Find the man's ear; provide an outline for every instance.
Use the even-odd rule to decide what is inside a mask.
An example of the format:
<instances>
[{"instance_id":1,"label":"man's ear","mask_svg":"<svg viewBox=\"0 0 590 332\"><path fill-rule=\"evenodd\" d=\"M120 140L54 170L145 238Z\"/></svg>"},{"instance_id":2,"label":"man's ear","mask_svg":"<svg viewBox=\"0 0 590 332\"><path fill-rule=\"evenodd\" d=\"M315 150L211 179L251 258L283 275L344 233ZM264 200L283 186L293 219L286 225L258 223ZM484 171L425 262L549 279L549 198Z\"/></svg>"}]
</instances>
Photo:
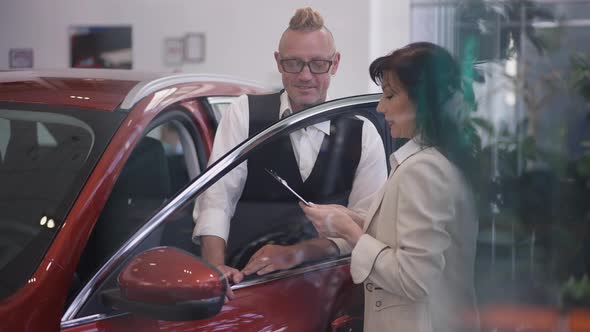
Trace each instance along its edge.
<instances>
[{"instance_id":1,"label":"man's ear","mask_svg":"<svg viewBox=\"0 0 590 332\"><path fill-rule=\"evenodd\" d=\"M283 72L282 70L282 66L280 64L280 55L278 51L275 51L274 54L275 59L278 71L281 73Z\"/></svg>"},{"instance_id":2,"label":"man's ear","mask_svg":"<svg viewBox=\"0 0 590 332\"><path fill-rule=\"evenodd\" d=\"M330 75L335 75L338 69L340 61L341 56L339 52L336 52L334 58L332 67L330 73L332 74Z\"/></svg>"}]
</instances>

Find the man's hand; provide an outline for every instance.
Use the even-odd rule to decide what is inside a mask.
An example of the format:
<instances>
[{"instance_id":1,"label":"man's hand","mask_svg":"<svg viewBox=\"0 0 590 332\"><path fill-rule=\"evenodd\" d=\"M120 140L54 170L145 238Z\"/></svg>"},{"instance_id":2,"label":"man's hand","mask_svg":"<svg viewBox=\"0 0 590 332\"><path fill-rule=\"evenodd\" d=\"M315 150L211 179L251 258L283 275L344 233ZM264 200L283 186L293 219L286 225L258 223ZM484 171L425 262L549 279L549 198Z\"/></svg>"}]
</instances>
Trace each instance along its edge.
<instances>
[{"instance_id":1,"label":"man's hand","mask_svg":"<svg viewBox=\"0 0 590 332\"><path fill-rule=\"evenodd\" d=\"M234 294L231 288L231 284L235 284L241 282L245 276L241 271L225 265L224 261L225 247L225 240L216 236L201 236L201 243L202 257L208 262L219 270L223 275L227 283L227 287L225 303L234 298Z\"/></svg>"},{"instance_id":2,"label":"man's hand","mask_svg":"<svg viewBox=\"0 0 590 332\"><path fill-rule=\"evenodd\" d=\"M247 264L242 271L244 275L249 275L255 273L262 275L275 271L289 269L302 263L304 258L304 254L302 250L299 250L297 246L284 246L269 244L267 244L260 249L252 256Z\"/></svg>"},{"instance_id":3,"label":"man's hand","mask_svg":"<svg viewBox=\"0 0 590 332\"><path fill-rule=\"evenodd\" d=\"M226 295L224 304L225 303L234 298L234 294L231 288L231 284L235 284L240 282L244 279L244 274L240 271L231 267L224 265L217 265L216 267L223 275L226 281L227 285Z\"/></svg>"}]
</instances>

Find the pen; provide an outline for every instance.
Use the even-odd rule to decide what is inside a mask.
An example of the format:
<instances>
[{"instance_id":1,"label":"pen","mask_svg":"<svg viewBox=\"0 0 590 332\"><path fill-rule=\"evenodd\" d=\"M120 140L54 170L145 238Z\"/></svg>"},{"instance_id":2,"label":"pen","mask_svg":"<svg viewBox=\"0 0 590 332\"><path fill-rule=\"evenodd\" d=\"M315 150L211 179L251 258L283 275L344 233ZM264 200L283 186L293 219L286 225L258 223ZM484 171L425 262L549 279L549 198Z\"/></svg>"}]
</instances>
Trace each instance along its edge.
<instances>
[{"instance_id":1,"label":"pen","mask_svg":"<svg viewBox=\"0 0 590 332\"><path fill-rule=\"evenodd\" d=\"M304 199L295 191L288 185L287 181L281 178L277 173L272 170L266 169L265 167L265 171L271 175L274 179L285 187L292 193L302 202L306 205L310 207L310 203Z\"/></svg>"}]
</instances>

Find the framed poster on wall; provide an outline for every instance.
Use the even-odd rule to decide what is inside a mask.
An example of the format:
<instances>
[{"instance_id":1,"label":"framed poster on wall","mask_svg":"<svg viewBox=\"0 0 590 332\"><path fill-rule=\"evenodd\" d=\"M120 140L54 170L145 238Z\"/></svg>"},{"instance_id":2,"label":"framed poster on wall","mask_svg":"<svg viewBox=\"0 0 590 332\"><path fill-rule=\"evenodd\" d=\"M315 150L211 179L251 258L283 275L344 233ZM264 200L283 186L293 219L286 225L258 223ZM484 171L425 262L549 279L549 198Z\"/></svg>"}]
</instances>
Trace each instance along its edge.
<instances>
[{"instance_id":1,"label":"framed poster on wall","mask_svg":"<svg viewBox=\"0 0 590 332\"><path fill-rule=\"evenodd\" d=\"M163 52L164 64L168 66L180 66L183 64L184 48L184 40L181 38L164 38L164 50Z\"/></svg>"},{"instance_id":2,"label":"framed poster on wall","mask_svg":"<svg viewBox=\"0 0 590 332\"><path fill-rule=\"evenodd\" d=\"M193 62L197 63L205 61L205 35L202 33L188 33L185 37L184 54L184 58L186 62Z\"/></svg>"},{"instance_id":3,"label":"framed poster on wall","mask_svg":"<svg viewBox=\"0 0 590 332\"><path fill-rule=\"evenodd\" d=\"M70 66L74 68L109 68L132 69L132 30L131 26L72 26L70 29Z\"/></svg>"},{"instance_id":4,"label":"framed poster on wall","mask_svg":"<svg viewBox=\"0 0 590 332\"><path fill-rule=\"evenodd\" d=\"M15 49L10 49L9 54L9 67L12 69L18 69L33 68L33 48L13 48Z\"/></svg>"}]
</instances>

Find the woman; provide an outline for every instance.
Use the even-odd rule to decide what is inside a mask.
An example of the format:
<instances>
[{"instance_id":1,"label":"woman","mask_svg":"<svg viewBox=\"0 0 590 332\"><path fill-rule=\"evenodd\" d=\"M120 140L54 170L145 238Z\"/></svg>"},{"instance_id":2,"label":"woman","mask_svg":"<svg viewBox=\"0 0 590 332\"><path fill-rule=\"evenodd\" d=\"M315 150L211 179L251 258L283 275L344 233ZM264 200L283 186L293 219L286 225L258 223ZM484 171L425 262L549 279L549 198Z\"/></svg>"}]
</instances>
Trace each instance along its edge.
<instances>
[{"instance_id":1,"label":"woman","mask_svg":"<svg viewBox=\"0 0 590 332\"><path fill-rule=\"evenodd\" d=\"M409 140L390 156L392 171L382 191L364 219L341 207L330 205L301 206L322 237L330 237L340 250L340 255L351 251L351 274L355 283L365 283L365 331L459 331L461 314L476 314L473 275L477 228L476 210L470 183L474 183L476 154L475 137L466 124L460 71L458 65L446 50L431 43L422 42L408 45L374 61L370 67L370 75L374 82L382 86L384 92L376 110L383 114L393 137Z\"/></svg>"}]
</instances>

